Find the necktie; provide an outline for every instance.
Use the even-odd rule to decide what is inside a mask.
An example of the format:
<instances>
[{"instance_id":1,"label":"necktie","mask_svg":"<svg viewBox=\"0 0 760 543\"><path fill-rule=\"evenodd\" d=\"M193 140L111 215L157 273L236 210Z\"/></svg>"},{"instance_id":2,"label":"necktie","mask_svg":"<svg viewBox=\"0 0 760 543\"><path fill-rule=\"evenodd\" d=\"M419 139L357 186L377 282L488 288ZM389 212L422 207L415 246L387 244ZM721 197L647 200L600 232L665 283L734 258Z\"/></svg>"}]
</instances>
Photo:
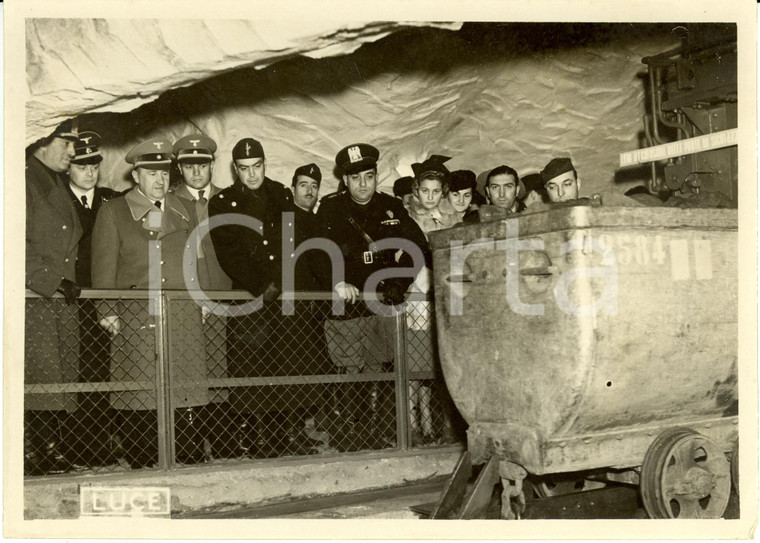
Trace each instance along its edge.
<instances>
[{"instance_id":1,"label":"necktie","mask_svg":"<svg viewBox=\"0 0 760 543\"><path fill-rule=\"evenodd\" d=\"M160 211L161 207L161 203L160 201L156 201L154 204L156 208L157 207Z\"/></svg>"},{"instance_id":2,"label":"necktie","mask_svg":"<svg viewBox=\"0 0 760 543\"><path fill-rule=\"evenodd\" d=\"M82 203L85 208L88 209L89 209L89 205L87 200L87 196L85 195L84 194L81 198Z\"/></svg>"},{"instance_id":3,"label":"necktie","mask_svg":"<svg viewBox=\"0 0 760 543\"><path fill-rule=\"evenodd\" d=\"M206 205L208 200L204 197L205 189L198 190L198 197L195 203L197 219L199 223L208 218L208 213ZM202 239L205 237L206 233L205 229L199 229L198 233L199 235L197 245L197 254L198 258L205 258L205 252L202 243Z\"/></svg>"}]
</instances>

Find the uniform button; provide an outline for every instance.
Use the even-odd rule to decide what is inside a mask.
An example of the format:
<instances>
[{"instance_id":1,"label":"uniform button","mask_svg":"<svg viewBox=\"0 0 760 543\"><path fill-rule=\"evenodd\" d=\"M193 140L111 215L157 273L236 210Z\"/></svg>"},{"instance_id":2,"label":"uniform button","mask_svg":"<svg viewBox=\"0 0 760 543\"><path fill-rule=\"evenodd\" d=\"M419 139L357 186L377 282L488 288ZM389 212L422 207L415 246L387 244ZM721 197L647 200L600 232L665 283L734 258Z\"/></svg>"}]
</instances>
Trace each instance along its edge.
<instances>
[{"instance_id":1,"label":"uniform button","mask_svg":"<svg viewBox=\"0 0 760 543\"><path fill-rule=\"evenodd\" d=\"M162 283L165 283L166 282L166 278L162 278Z\"/></svg>"},{"instance_id":2,"label":"uniform button","mask_svg":"<svg viewBox=\"0 0 760 543\"><path fill-rule=\"evenodd\" d=\"M65 226L64 224L62 227L63 230L66 230L67 228L66 224Z\"/></svg>"},{"instance_id":3,"label":"uniform button","mask_svg":"<svg viewBox=\"0 0 760 543\"><path fill-rule=\"evenodd\" d=\"M231 204L232 207L236 207L237 205L237 203L233 201Z\"/></svg>"},{"instance_id":4,"label":"uniform button","mask_svg":"<svg viewBox=\"0 0 760 543\"><path fill-rule=\"evenodd\" d=\"M143 217L142 220L142 222L145 222L146 218Z\"/></svg>"},{"instance_id":5,"label":"uniform button","mask_svg":"<svg viewBox=\"0 0 760 543\"><path fill-rule=\"evenodd\" d=\"M269 258L270 260L274 260L274 256L272 255L270 255Z\"/></svg>"},{"instance_id":6,"label":"uniform button","mask_svg":"<svg viewBox=\"0 0 760 543\"><path fill-rule=\"evenodd\" d=\"M292 242L293 242L293 238L290 238L289 241Z\"/></svg>"},{"instance_id":7,"label":"uniform button","mask_svg":"<svg viewBox=\"0 0 760 543\"><path fill-rule=\"evenodd\" d=\"M163 265L166 263L162 260L161 262L160 260L160 264Z\"/></svg>"},{"instance_id":8,"label":"uniform button","mask_svg":"<svg viewBox=\"0 0 760 543\"><path fill-rule=\"evenodd\" d=\"M152 231L151 230L150 235L154 235L154 232Z\"/></svg>"},{"instance_id":9,"label":"uniform button","mask_svg":"<svg viewBox=\"0 0 760 543\"><path fill-rule=\"evenodd\" d=\"M295 257L295 254L293 253L291 253L290 257L293 258Z\"/></svg>"},{"instance_id":10,"label":"uniform button","mask_svg":"<svg viewBox=\"0 0 760 543\"><path fill-rule=\"evenodd\" d=\"M263 245L268 245L268 241L267 240L263 240Z\"/></svg>"},{"instance_id":11,"label":"uniform button","mask_svg":"<svg viewBox=\"0 0 760 543\"><path fill-rule=\"evenodd\" d=\"M288 223L289 228L291 225L292 227L292 223Z\"/></svg>"},{"instance_id":12,"label":"uniform button","mask_svg":"<svg viewBox=\"0 0 760 543\"><path fill-rule=\"evenodd\" d=\"M69 262L69 258L65 258L64 261L65 262Z\"/></svg>"},{"instance_id":13,"label":"uniform button","mask_svg":"<svg viewBox=\"0 0 760 543\"><path fill-rule=\"evenodd\" d=\"M219 199L223 199L224 197L224 195L223 194L219 194L218 197Z\"/></svg>"},{"instance_id":14,"label":"uniform button","mask_svg":"<svg viewBox=\"0 0 760 543\"><path fill-rule=\"evenodd\" d=\"M194 282L195 279L193 278L191 278L191 282Z\"/></svg>"}]
</instances>

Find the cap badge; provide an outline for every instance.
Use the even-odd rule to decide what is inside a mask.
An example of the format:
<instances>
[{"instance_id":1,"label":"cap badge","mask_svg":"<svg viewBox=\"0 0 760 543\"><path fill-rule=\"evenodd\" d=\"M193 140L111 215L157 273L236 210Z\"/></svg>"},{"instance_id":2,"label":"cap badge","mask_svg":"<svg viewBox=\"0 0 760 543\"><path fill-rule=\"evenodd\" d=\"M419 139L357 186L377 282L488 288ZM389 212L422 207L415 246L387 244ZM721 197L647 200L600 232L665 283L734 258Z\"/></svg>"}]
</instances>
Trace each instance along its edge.
<instances>
[{"instance_id":1,"label":"cap badge","mask_svg":"<svg viewBox=\"0 0 760 543\"><path fill-rule=\"evenodd\" d=\"M198 150L196 150L198 149L194 150L193 149L192 154L196 155L198 154Z\"/></svg>"},{"instance_id":2,"label":"cap badge","mask_svg":"<svg viewBox=\"0 0 760 543\"><path fill-rule=\"evenodd\" d=\"M87 145L89 144L89 140L93 137L89 136L87 137L81 137L80 139ZM89 149L88 152L90 152Z\"/></svg>"},{"instance_id":3,"label":"cap badge","mask_svg":"<svg viewBox=\"0 0 760 543\"><path fill-rule=\"evenodd\" d=\"M189 140L190 143L192 143L193 147L197 147L197 146L200 141L201 140Z\"/></svg>"},{"instance_id":4,"label":"cap badge","mask_svg":"<svg viewBox=\"0 0 760 543\"><path fill-rule=\"evenodd\" d=\"M393 219L394 218L394 214L393 213L391 210L387 210L386 212L389 218Z\"/></svg>"},{"instance_id":5,"label":"cap badge","mask_svg":"<svg viewBox=\"0 0 760 543\"><path fill-rule=\"evenodd\" d=\"M309 170L310 175L311 174L312 174L316 173L314 171L314 166L311 166Z\"/></svg>"},{"instance_id":6,"label":"cap badge","mask_svg":"<svg viewBox=\"0 0 760 543\"><path fill-rule=\"evenodd\" d=\"M160 154L158 154L157 157L158 160L162 159L162 155Z\"/></svg>"},{"instance_id":7,"label":"cap badge","mask_svg":"<svg viewBox=\"0 0 760 543\"><path fill-rule=\"evenodd\" d=\"M246 142L245 148L246 152L246 156L248 156L251 148L250 143Z\"/></svg>"},{"instance_id":8,"label":"cap badge","mask_svg":"<svg viewBox=\"0 0 760 543\"><path fill-rule=\"evenodd\" d=\"M157 149L161 149L163 144L163 142L152 142L156 147Z\"/></svg>"},{"instance_id":9,"label":"cap badge","mask_svg":"<svg viewBox=\"0 0 760 543\"><path fill-rule=\"evenodd\" d=\"M347 154L348 152L350 162L353 163L362 160L361 149L357 146L352 146L347 149Z\"/></svg>"},{"instance_id":10,"label":"cap badge","mask_svg":"<svg viewBox=\"0 0 760 543\"><path fill-rule=\"evenodd\" d=\"M90 147L86 147L85 152L85 154L89 154L93 152L92 151Z\"/></svg>"}]
</instances>

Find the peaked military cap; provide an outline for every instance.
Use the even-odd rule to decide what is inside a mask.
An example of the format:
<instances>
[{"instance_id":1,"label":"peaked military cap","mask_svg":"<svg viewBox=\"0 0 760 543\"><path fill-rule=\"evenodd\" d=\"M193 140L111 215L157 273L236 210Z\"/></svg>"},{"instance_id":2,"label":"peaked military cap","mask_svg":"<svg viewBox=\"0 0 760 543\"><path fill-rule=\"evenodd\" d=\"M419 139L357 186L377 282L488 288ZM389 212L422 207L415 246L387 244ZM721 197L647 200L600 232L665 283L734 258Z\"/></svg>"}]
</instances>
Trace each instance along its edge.
<instances>
[{"instance_id":1,"label":"peaked military cap","mask_svg":"<svg viewBox=\"0 0 760 543\"><path fill-rule=\"evenodd\" d=\"M216 142L208 136L201 134L189 135L179 139L173 146L173 152L178 162L185 161L200 163L204 163L213 160L213 155L217 148Z\"/></svg>"},{"instance_id":2,"label":"peaked military cap","mask_svg":"<svg viewBox=\"0 0 760 543\"><path fill-rule=\"evenodd\" d=\"M59 124L51 135L53 137L57 137L65 139L76 142L78 138L78 129L76 121L71 119L69 119Z\"/></svg>"},{"instance_id":3,"label":"peaked military cap","mask_svg":"<svg viewBox=\"0 0 760 543\"><path fill-rule=\"evenodd\" d=\"M394 196L398 197L402 197L408 194L412 194L412 189L414 178L410 176L405 176L398 179L394 182L393 189Z\"/></svg>"},{"instance_id":4,"label":"peaked military cap","mask_svg":"<svg viewBox=\"0 0 760 543\"><path fill-rule=\"evenodd\" d=\"M232 159L234 160L254 158L265 158L264 150L260 142L253 138L243 138L235 145L232 151Z\"/></svg>"},{"instance_id":5,"label":"peaked military cap","mask_svg":"<svg viewBox=\"0 0 760 543\"><path fill-rule=\"evenodd\" d=\"M555 158L550 161L541 172L541 177L544 183L544 184L560 175L570 171L575 171L575 169L570 158L563 157L561 158Z\"/></svg>"},{"instance_id":6,"label":"peaked military cap","mask_svg":"<svg viewBox=\"0 0 760 543\"><path fill-rule=\"evenodd\" d=\"M91 131L84 131L79 133L78 139L74 144L75 157L70 162L74 164L94 164L102 162L103 158L99 150L101 139L100 135Z\"/></svg>"},{"instance_id":7,"label":"peaked military cap","mask_svg":"<svg viewBox=\"0 0 760 543\"><path fill-rule=\"evenodd\" d=\"M295 170L292 181L295 185L298 176L303 175L315 180L317 183L321 183L322 177L321 172L318 166L314 162L309 164L300 166Z\"/></svg>"},{"instance_id":8,"label":"peaked military cap","mask_svg":"<svg viewBox=\"0 0 760 543\"><path fill-rule=\"evenodd\" d=\"M140 143L129 151L125 159L128 163L132 164L134 168L141 167L168 167L171 163L172 146L170 141L164 138L153 138Z\"/></svg>"},{"instance_id":9,"label":"peaked military cap","mask_svg":"<svg viewBox=\"0 0 760 543\"><path fill-rule=\"evenodd\" d=\"M356 143L345 147L338 152L335 159L336 165L346 174L356 173L368 169L376 167L377 160L379 159L379 150L370 144L362 143Z\"/></svg>"},{"instance_id":10,"label":"peaked military cap","mask_svg":"<svg viewBox=\"0 0 760 543\"><path fill-rule=\"evenodd\" d=\"M449 188L450 192L457 192L462 190L471 189L475 192L477 185L476 176L474 172L469 170L457 170L452 172L450 177Z\"/></svg>"}]
</instances>

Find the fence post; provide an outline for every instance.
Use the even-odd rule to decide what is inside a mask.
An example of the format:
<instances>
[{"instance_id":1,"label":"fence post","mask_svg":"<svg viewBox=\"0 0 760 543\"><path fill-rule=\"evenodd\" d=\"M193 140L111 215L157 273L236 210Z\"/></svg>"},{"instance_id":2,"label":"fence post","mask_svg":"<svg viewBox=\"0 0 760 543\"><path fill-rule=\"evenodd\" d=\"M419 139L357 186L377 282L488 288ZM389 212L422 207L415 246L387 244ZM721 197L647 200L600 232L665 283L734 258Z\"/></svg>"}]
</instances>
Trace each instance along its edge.
<instances>
[{"instance_id":1,"label":"fence post","mask_svg":"<svg viewBox=\"0 0 760 543\"><path fill-rule=\"evenodd\" d=\"M158 429L158 443L159 465L160 469L170 469L174 467L174 430L171 395L169 362L170 358L169 345L169 317L167 307L167 299L163 291L159 291L159 296L150 299L150 303L154 303L156 311L156 374L157 378L156 389Z\"/></svg>"},{"instance_id":2,"label":"fence post","mask_svg":"<svg viewBox=\"0 0 760 543\"><path fill-rule=\"evenodd\" d=\"M396 398L396 429L398 448L404 450L409 448L408 378L406 355L406 304L403 304L401 309L397 309L395 317L395 361L394 365Z\"/></svg>"}]
</instances>

